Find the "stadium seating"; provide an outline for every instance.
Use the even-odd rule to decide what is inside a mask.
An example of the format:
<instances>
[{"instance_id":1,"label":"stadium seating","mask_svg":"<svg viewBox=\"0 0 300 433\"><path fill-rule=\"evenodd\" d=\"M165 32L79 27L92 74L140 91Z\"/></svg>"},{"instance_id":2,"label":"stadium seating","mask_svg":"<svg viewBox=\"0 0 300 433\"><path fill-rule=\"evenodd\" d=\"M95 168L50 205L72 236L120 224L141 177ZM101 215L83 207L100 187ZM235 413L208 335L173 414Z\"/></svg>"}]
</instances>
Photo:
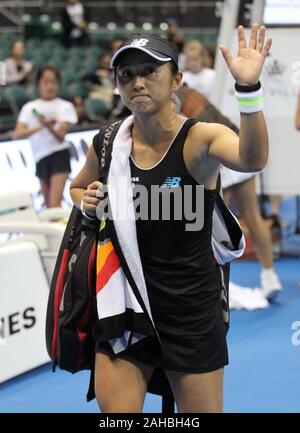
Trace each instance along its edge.
<instances>
[{"instance_id":1,"label":"stadium seating","mask_svg":"<svg viewBox=\"0 0 300 433\"><path fill-rule=\"evenodd\" d=\"M103 122L108 113L108 110L104 102L98 99L86 99L84 105L85 110L87 117L92 121L96 121Z\"/></svg>"},{"instance_id":2,"label":"stadium seating","mask_svg":"<svg viewBox=\"0 0 300 433\"><path fill-rule=\"evenodd\" d=\"M4 91L5 94L9 102L14 113L17 114L22 106L27 102L30 101L30 97L26 91L22 86L18 85L15 85L11 86L7 86Z\"/></svg>"}]
</instances>

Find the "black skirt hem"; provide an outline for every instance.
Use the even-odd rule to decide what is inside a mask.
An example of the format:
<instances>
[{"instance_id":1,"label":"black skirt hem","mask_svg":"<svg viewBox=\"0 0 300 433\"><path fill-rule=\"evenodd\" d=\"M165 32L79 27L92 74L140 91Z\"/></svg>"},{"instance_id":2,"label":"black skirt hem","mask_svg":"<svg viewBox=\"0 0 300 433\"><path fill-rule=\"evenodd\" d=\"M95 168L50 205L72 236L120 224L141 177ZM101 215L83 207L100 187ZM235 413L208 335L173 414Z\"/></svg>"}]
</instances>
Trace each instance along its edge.
<instances>
[{"instance_id":1,"label":"black skirt hem","mask_svg":"<svg viewBox=\"0 0 300 433\"><path fill-rule=\"evenodd\" d=\"M136 361L159 369L166 370L175 371L185 373L195 373L202 374L212 372L220 369L224 367L229 364L228 355L217 363L201 368L197 367L188 367L166 366L164 363L148 361L144 359L139 359L139 356L135 357L134 354L130 353L126 350L116 354L110 348L106 348L103 344L99 348L96 343L95 352L98 353L103 353L109 356L113 359L120 358L130 361ZM109 343L105 341L104 345L109 345Z\"/></svg>"}]
</instances>

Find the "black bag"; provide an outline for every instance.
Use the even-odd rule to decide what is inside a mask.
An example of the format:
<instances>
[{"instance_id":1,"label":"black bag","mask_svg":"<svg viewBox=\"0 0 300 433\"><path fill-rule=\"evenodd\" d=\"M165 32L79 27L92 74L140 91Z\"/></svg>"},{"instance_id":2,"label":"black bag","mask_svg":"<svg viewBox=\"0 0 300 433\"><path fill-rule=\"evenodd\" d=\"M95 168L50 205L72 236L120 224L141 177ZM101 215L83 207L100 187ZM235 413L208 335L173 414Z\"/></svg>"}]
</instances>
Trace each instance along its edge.
<instances>
[{"instance_id":1,"label":"black bag","mask_svg":"<svg viewBox=\"0 0 300 433\"><path fill-rule=\"evenodd\" d=\"M83 369L92 369L94 361L94 342L92 336L92 327L97 318L97 312L95 291L96 275L96 254L100 220L91 221L84 217L77 207L73 206L64 234L60 247L51 282L47 308L46 323L46 344L48 353L55 366L73 373ZM97 144L102 146L100 170L99 177L100 181L105 180L108 172L108 160L111 156L111 152L107 151L107 147L111 144L118 128L115 124L99 131L94 138L93 145Z\"/></svg>"},{"instance_id":2,"label":"black bag","mask_svg":"<svg viewBox=\"0 0 300 433\"><path fill-rule=\"evenodd\" d=\"M93 353L91 345L92 341L90 331L95 311L95 297L94 293L95 287L95 267L98 227L99 221L89 222L83 217L81 211L74 205L71 213L63 238L57 259L51 283L48 301L46 321L46 343L48 353L53 362L61 368L72 372L91 367L91 360L89 354Z\"/></svg>"}]
</instances>

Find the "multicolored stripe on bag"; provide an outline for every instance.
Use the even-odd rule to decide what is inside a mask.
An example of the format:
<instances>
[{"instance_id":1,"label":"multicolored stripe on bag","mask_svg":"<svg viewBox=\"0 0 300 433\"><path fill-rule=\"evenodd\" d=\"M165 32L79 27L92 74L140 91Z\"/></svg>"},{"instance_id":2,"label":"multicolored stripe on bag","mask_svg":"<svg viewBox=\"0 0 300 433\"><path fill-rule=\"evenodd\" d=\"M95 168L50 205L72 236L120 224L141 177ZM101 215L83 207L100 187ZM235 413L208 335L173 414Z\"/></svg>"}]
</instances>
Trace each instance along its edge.
<instances>
[{"instance_id":1,"label":"multicolored stripe on bag","mask_svg":"<svg viewBox=\"0 0 300 433\"><path fill-rule=\"evenodd\" d=\"M118 258L110 238L107 237L106 224L105 218L101 220L100 229L97 250L96 273L97 273L96 286L96 292L97 294L108 284L110 279L118 270L121 266Z\"/></svg>"}]
</instances>

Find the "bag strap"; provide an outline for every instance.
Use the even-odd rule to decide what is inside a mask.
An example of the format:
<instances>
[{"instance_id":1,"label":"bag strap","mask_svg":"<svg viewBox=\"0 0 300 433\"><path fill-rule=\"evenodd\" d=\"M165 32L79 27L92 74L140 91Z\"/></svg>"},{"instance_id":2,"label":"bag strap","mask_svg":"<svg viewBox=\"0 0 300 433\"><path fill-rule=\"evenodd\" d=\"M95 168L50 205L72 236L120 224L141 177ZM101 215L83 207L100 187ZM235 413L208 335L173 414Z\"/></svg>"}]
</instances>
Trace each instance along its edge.
<instances>
[{"instance_id":1,"label":"bag strap","mask_svg":"<svg viewBox=\"0 0 300 433\"><path fill-rule=\"evenodd\" d=\"M111 160L112 147L114 139L123 121L121 120L105 127L101 127L98 133L94 136L93 141L93 146L99 162L99 180L106 183L107 178L110 164ZM95 371L94 370L94 362L91 369L89 384L87 393L86 398L88 402L92 400L96 397L95 393L94 382Z\"/></svg>"},{"instance_id":2,"label":"bag strap","mask_svg":"<svg viewBox=\"0 0 300 433\"><path fill-rule=\"evenodd\" d=\"M94 136L93 141L93 146L96 154L98 158L99 166L99 179L101 182L106 181L111 160L112 146L115 137L123 121L122 120L109 125L101 127L98 133Z\"/></svg>"}]
</instances>

